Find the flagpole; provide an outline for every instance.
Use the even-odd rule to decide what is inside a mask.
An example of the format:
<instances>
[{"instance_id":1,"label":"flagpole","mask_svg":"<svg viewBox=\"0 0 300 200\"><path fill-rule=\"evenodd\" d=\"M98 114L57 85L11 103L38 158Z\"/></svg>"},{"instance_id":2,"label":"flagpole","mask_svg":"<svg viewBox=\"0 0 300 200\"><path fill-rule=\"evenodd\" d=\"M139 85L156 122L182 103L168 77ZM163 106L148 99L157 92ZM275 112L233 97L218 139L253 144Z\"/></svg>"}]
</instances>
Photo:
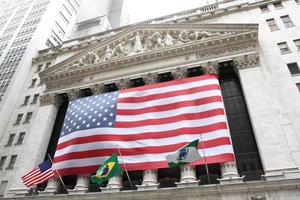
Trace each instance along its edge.
<instances>
[{"instance_id":1,"label":"flagpole","mask_svg":"<svg viewBox=\"0 0 300 200\"><path fill-rule=\"evenodd\" d=\"M208 182L210 185L210 180L208 166L205 153L203 142L202 138L202 134L200 134L201 145L202 151L203 149L203 154L206 168L206 172L208 177Z\"/></svg>"},{"instance_id":2,"label":"flagpole","mask_svg":"<svg viewBox=\"0 0 300 200\"><path fill-rule=\"evenodd\" d=\"M124 166L125 172L129 181L131 189L134 190L130 177L125 164L124 160L123 160L121 152L118 145L117 144L117 148L121 159Z\"/></svg>"},{"instance_id":3,"label":"flagpole","mask_svg":"<svg viewBox=\"0 0 300 200\"><path fill-rule=\"evenodd\" d=\"M54 168L54 164L49 154L47 154L47 155L50 160L52 164L52 166L56 172L59 177L60 180L66 191L68 191L59 173L55 167Z\"/></svg>"}]
</instances>

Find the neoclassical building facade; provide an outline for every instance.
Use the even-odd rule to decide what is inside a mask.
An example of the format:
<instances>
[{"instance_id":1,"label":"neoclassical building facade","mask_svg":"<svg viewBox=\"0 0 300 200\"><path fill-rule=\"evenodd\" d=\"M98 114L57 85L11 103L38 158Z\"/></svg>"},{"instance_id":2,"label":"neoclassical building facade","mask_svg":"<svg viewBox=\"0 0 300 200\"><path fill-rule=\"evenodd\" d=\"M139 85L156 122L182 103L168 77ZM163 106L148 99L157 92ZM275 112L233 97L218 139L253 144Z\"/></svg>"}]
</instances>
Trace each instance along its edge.
<instances>
[{"instance_id":1,"label":"neoclassical building facade","mask_svg":"<svg viewBox=\"0 0 300 200\"><path fill-rule=\"evenodd\" d=\"M14 114L11 118L12 127L10 132L26 132L25 137L16 151L14 174L9 177L4 196L12 198L24 198L29 195L36 198L55 199L69 198L74 199L169 199L298 199L300 195L300 140L299 129L300 115L299 92L297 88L297 74L290 64L299 62L299 48L297 41L300 36L299 25L299 2L291 0L279 2L282 8L278 9L278 1L257 1L253 2L231 1L222 2L165 17L127 26L93 35L67 41L61 46L40 51L38 56L34 58L31 73L28 82L19 98L20 104L24 101L24 97L38 94L39 102L15 110ZM184 166L179 168L137 171L129 172L135 188L130 188L126 175L116 176L100 186L90 183L90 174L63 177L67 190L62 187L59 179L52 179L37 188L39 190L25 188L20 177L46 158L48 154L53 156L69 101L83 97L119 90L189 77L200 76L206 74L218 74L220 84L236 160L232 162L210 164L206 166ZM270 20L280 18L288 16L293 25L289 27L285 22L275 30ZM294 42L294 46L285 51L282 44L286 41L289 46ZM26 113L27 123L23 124L19 116ZM51 63L51 66L45 67L45 63Z\"/></svg>"}]
</instances>

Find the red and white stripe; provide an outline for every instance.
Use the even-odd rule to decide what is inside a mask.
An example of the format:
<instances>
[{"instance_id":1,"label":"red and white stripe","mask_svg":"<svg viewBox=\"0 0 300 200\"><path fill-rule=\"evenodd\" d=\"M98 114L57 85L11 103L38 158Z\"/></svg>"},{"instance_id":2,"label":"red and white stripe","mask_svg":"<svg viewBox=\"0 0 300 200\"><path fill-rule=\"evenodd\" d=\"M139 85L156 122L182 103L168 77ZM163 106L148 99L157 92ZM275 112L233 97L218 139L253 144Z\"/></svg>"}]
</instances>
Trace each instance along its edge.
<instances>
[{"instance_id":1,"label":"red and white stripe","mask_svg":"<svg viewBox=\"0 0 300 200\"><path fill-rule=\"evenodd\" d=\"M43 172L40 171L39 167L37 167L27 174L21 177L25 186L28 187L42 183L47 180L53 177L54 177L54 173L51 168Z\"/></svg>"},{"instance_id":2,"label":"red and white stripe","mask_svg":"<svg viewBox=\"0 0 300 200\"><path fill-rule=\"evenodd\" d=\"M207 163L219 163L234 160L234 155L227 126L220 88L216 75L206 75L204 76L183 79L124 90L120 91L117 107L116 121L115 128L102 128L92 129L74 132L59 139L54 160L54 167L63 175L86 173L93 173L113 152L117 152L117 146L120 150L124 161L128 170L140 170L164 168L168 167L165 157L190 142L199 139L199 152L203 158L192 164L204 164L204 151Z\"/></svg>"}]
</instances>

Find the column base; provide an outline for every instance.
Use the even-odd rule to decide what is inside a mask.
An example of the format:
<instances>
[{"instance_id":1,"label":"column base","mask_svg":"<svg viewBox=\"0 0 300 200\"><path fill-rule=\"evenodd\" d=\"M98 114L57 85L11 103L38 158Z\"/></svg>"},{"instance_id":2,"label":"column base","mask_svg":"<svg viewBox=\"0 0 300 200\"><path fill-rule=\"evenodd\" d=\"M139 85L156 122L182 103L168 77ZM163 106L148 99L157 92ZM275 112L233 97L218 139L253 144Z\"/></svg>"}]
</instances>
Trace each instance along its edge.
<instances>
[{"instance_id":1,"label":"column base","mask_svg":"<svg viewBox=\"0 0 300 200\"><path fill-rule=\"evenodd\" d=\"M43 191L39 191L39 194L37 195L42 196L50 196L54 195L57 189L56 187L45 187L47 188Z\"/></svg>"},{"instance_id":2,"label":"column base","mask_svg":"<svg viewBox=\"0 0 300 200\"><path fill-rule=\"evenodd\" d=\"M292 179L299 178L300 180L300 172L298 167L292 167L288 168L278 169L266 170L264 175L261 176L266 179L268 181L273 181L287 179Z\"/></svg>"},{"instance_id":3,"label":"column base","mask_svg":"<svg viewBox=\"0 0 300 200\"><path fill-rule=\"evenodd\" d=\"M141 185L136 185L139 191L156 190L157 190L159 185L160 184L154 183L144 183Z\"/></svg>"},{"instance_id":4,"label":"column base","mask_svg":"<svg viewBox=\"0 0 300 200\"><path fill-rule=\"evenodd\" d=\"M194 187L198 187L199 186L199 182L201 181L197 180L199 181L191 180L183 180L179 182L175 182L175 183L179 189L180 188Z\"/></svg>"},{"instance_id":5,"label":"column base","mask_svg":"<svg viewBox=\"0 0 300 200\"><path fill-rule=\"evenodd\" d=\"M85 194L87 192L88 188L84 186L80 187L76 186L78 187L76 187L72 190L68 190L68 193L72 195L73 194Z\"/></svg>"},{"instance_id":6,"label":"column base","mask_svg":"<svg viewBox=\"0 0 300 200\"><path fill-rule=\"evenodd\" d=\"M120 192L121 187L108 187L104 188L100 187L101 191L104 193L113 193Z\"/></svg>"},{"instance_id":7,"label":"column base","mask_svg":"<svg viewBox=\"0 0 300 200\"><path fill-rule=\"evenodd\" d=\"M29 193L29 189L27 188L19 188L17 189L10 189L9 191L10 195L11 193L13 197L25 197L25 195Z\"/></svg>"},{"instance_id":8,"label":"column base","mask_svg":"<svg viewBox=\"0 0 300 200\"><path fill-rule=\"evenodd\" d=\"M230 184L236 184L243 183L243 180L245 176L240 177L238 176L234 176L232 177L225 177L220 179L216 179L220 182L221 185Z\"/></svg>"}]
</instances>

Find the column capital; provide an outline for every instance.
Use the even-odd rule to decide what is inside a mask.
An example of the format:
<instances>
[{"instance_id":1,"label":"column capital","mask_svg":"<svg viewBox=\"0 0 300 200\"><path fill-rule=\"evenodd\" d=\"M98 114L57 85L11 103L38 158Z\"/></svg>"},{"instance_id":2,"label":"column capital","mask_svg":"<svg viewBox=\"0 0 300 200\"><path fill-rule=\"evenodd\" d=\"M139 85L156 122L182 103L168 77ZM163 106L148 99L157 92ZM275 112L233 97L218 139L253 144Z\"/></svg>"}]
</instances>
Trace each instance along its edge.
<instances>
[{"instance_id":1,"label":"column capital","mask_svg":"<svg viewBox=\"0 0 300 200\"><path fill-rule=\"evenodd\" d=\"M212 61L214 62L209 62L205 64L206 65L202 67L203 70L205 74L217 74L218 76L219 72L219 68L218 63L217 61Z\"/></svg>"},{"instance_id":2,"label":"column capital","mask_svg":"<svg viewBox=\"0 0 300 200\"><path fill-rule=\"evenodd\" d=\"M126 89L130 87L130 79L121 79L115 82L115 83L119 90Z\"/></svg>"},{"instance_id":3,"label":"column capital","mask_svg":"<svg viewBox=\"0 0 300 200\"><path fill-rule=\"evenodd\" d=\"M158 74L156 73L147 73L149 74L145 75L142 77L146 85L150 85L155 83L157 82L157 78Z\"/></svg>"},{"instance_id":4,"label":"column capital","mask_svg":"<svg viewBox=\"0 0 300 200\"><path fill-rule=\"evenodd\" d=\"M171 72L174 78L175 79L179 79L186 78L187 76L187 68L176 68L175 70L171 70L173 71Z\"/></svg>"},{"instance_id":5,"label":"column capital","mask_svg":"<svg viewBox=\"0 0 300 200\"><path fill-rule=\"evenodd\" d=\"M81 93L80 89L71 89L71 90L67 92L67 97L68 95L69 101L70 101L80 98L81 94Z\"/></svg>"},{"instance_id":6,"label":"column capital","mask_svg":"<svg viewBox=\"0 0 300 200\"><path fill-rule=\"evenodd\" d=\"M235 69L236 70L248 68L253 67L259 66L260 62L259 54L257 51L256 53L248 54L241 56L235 57L233 60L234 65Z\"/></svg>"},{"instance_id":7,"label":"column capital","mask_svg":"<svg viewBox=\"0 0 300 200\"><path fill-rule=\"evenodd\" d=\"M53 105L57 107L59 107L61 103L61 99L58 94L54 93L50 94L42 94L44 95L40 96L39 100L40 102L40 106Z\"/></svg>"},{"instance_id":8,"label":"column capital","mask_svg":"<svg viewBox=\"0 0 300 200\"><path fill-rule=\"evenodd\" d=\"M102 84L95 84L90 87L91 90L94 95L96 95L100 94L104 92L104 84L100 83Z\"/></svg>"}]
</instances>

